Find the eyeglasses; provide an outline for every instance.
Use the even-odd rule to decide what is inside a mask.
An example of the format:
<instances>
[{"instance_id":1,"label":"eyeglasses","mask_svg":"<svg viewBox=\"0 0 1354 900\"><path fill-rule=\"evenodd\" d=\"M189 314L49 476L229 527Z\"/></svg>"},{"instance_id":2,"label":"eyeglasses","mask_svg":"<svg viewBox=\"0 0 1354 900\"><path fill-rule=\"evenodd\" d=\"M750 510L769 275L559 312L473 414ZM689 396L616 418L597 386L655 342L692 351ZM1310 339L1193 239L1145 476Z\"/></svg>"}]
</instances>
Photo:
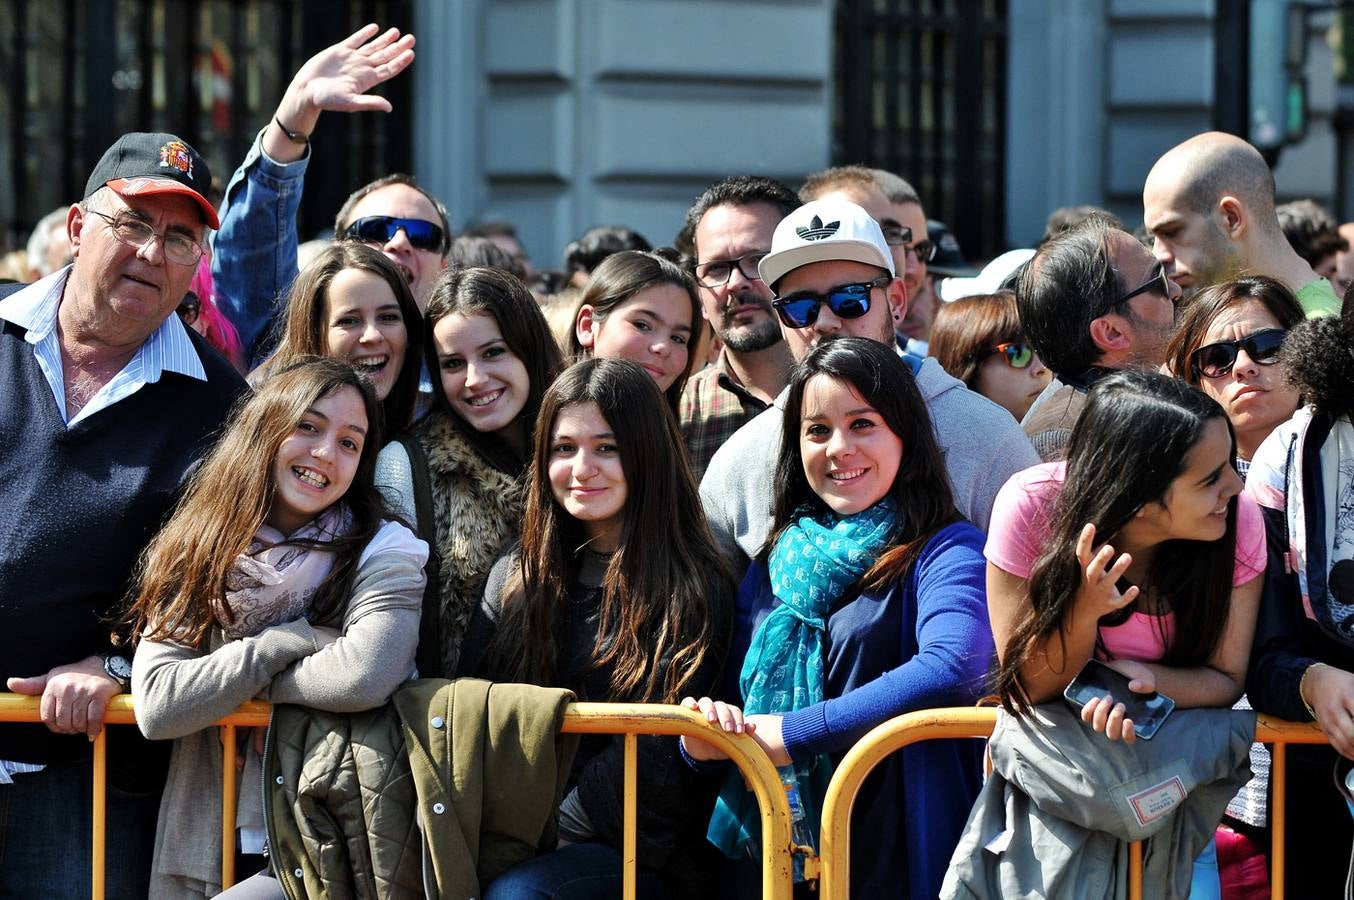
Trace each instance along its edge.
<instances>
[{"instance_id":1,"label":"eyeglasses","mask_svg":"<svg viewBox=\"0 0 1354 900\"><path fill-rule=\"evenodd\" d=\"M438 224L420 219L385 216L367 216L352 221L344 230L343 237L366 243L383 245L393 239L400 230L404 231L411 246L417 249L441 253L445 245L444 231Z\"/></svg>"},{"instance_id":2,"label":"eyeglasses","mask_svg":"<svg viewBox=\"0 0 1354 900\"><path fill-rule=\"evenodd\" d=\"M842 319L855 319L864 316L870 310L870 293L873 288L886 286L893 279L888 276L882 276L870 282L844 284L834 287L824 294L802 293L786 298L776 298L772 304L784 325L794 328L804 328L812 326L817 320L821 305L826 304L836 316Z\"/></svg>"},{"instance_id":3,"label":"eyeglasses","mask_svg":"<svg viewBox=\"0 0 1354 900\"><path fill-rule=\"evenodd\" d=\"M1029 367L1034 360L1036 354L1030 345L1022 341L1002 343L984 352L979 358L980 360L995 354L1002 354L1007 365L1014 369L1023 369Z\"/></svg>"},{"instance_id":4,"label":"eyeglasses","mask_svg":"<svg viewBox=\"0 0 1354 900\"><path fill-rule=\"evenodd\" d=\"M734 259L714 260L698 265L695 270L697 280L702 286L713 289L727 283L736 267L747 281L761 281L757 267L761 260L767 256L769 251L755 250Z\"/></svg>"},{"instance_id":5,"label":"eyeglasses","mask_svg":"<svg viewBox=\"0 0 1354 900\"><path fill-rule=\"evenodd\" d=\"M184 266L195 266L204 253L204 249L192 238L184 234L170 231L160 234L150 224L131 216L121 214L113 216L86 207L86 212L99 216L108 223L115 238L122 244L140 249L157 236L161 238L164 255L169 262Z\"/></svg>"},{"instance_id":6,"label":"eyeglasses","mask_svg":"<svg viewBox=\"0 0 1354 900\"><path fill-rule=\"evenodd\" d=\"M1115 302L1114 306L1122 306L1132 299L1142 294L1158 290L1167 300L1173 301L1171 291L1171 282L1165 271L1164 265L1158 265L1151 276L1147 281L1118 298Z\"/></svg>"},{"instance_id":7,"label":"eyeglasses","mask_svg":"<svg viewBox=\"0 0 1354 900\"><path fill-rule=\"evenodd\" d=\"M1218 342L1200 347L1189 356L1192 368L1197 376L1213 378L1227 376L1232 370L1240 350L1244 349L1251 360L1257 364L1267 366L1276 363L1287 332L1283 329L1265 329L1239 340Z\"/></svg>"},{"instance_id":8,"label":"eyeglasses","mask_svg":"<svg viewBox=\"0 0 1354 900\"><path fill-rule=\"evenodd\" d=\"M886 244L890 246L906 246L909 251L915 254L920 262L930 262L935 255L936 245L928 239L912 243L913 230L909 227L892 223L881 227Z\"/></svg>"},{"instance_id":9,"label":"eyeglasses","mask_svg":"<svg viewBox=\"0 0 1354 900\"><path fill-rule=\"evenodd\" d=\"M175 310L185 325L191 326L198 320L201 309L201 301L197 294L189 290Z\"/></svg>"}]
</instances>

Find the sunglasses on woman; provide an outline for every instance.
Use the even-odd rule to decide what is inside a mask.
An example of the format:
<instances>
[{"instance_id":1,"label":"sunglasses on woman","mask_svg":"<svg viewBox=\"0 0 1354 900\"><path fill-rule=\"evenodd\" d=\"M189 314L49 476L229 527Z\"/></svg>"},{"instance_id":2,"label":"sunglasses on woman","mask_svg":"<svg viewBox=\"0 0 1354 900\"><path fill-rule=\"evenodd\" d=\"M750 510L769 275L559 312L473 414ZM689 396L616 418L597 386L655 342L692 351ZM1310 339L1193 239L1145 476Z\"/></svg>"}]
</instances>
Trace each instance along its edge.
<instances>
[{"instance_id":1,"label":"sunglasses on woman","mask_svg":"<svg viewBox=\"0 0 1354 900\"><path fill-rule=\"evenodd\" d=\"M1021 369L1029 367L1035 358L1035 352L1030 345L1022 341L1001 343L985 352L979 358L980 360L995 354L1002 354L1007 365L1014 369Z\"/></svg>"},{"instance_id":2,"label":"sunglasses on woman","mask_svg":"<svg viewBox=\"0 0 1354 900\"><path fill-rule=\"evenodd\" d=\"M864 316L870 309L870 294L873 288L886 286L893 279L888 276L882 276L872 281L839 285L822 294L803 292L784 298L776 298L772 304L784 325L793 328L808 328L817 321L820 307L825 304L839 319L854 319Z\"/></svg>"},{"instance_id":3,"label":"sunglasses on woman","mask_svg":"<svg viewBox=\"0 0 1354 900\"><path fill-rule=\"evenodd\" d=\"M385 216L368 216L354 220L344 230L343 237L365 243L382 245L389 242L400 230L404 231L411 246L417 249L441 253L444 248L444 233L441 227L435 223L420 219Z\"/></svg>"},{"instance_id":4,"label":"sunglasses on woman","mask_svg":"<svg viewBox=\"0 0 1354 900\"><path fill-rule=\"evenodd\" d=\"M1265 329L1238 340L1213 343L1198 348L1189 356L1193 370L1198 376L1213 378L1225 376L1231 372L1240 350L1244 349L1251 360L1258 364L1267 366L1276 363L1286 334L1285 329Z\"/></svg>"}]
</instances>

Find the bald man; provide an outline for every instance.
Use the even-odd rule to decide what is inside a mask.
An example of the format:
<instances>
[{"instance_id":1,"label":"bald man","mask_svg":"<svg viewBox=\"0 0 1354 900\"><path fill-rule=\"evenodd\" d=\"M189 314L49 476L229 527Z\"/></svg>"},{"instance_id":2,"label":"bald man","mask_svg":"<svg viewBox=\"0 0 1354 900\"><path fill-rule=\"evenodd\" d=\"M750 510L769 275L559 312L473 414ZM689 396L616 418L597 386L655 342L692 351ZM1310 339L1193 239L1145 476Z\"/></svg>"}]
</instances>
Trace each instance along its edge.
<instances>
[{"instance_id":1,"label":"bald man","mask_svg":"<svg viewBox=\"0 0 1354 900\"><path fill-rule=\"evenodd\" d=\"M1155 240L1154 253L1168 275L1188 296L1208 285L1233 278L1243 273L1270 276L1290 287L1308 316L1338 314L1340 305L1331 284L1296 253L1285 238L1275 211L1275 183L1271 170L1257 150L1243 139L1220 132L1198 134L1166 152L1153 166L1146 179L1143 196L1145 225Z\"/></svg>"}]
</instances>

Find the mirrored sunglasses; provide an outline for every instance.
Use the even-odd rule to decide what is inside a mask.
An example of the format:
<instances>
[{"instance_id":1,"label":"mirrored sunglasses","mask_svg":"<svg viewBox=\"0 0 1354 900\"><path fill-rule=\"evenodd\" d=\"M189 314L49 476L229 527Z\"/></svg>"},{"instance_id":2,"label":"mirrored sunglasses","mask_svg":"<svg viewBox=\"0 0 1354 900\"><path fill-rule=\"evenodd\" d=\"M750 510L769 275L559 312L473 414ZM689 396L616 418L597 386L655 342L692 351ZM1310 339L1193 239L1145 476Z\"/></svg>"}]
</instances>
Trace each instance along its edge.
<instances>
[{"instance_id":1,"label":"mirrored sunglasses","mask_svg":"<svg viewBox=\"0 0 1354 900\"><path fill-rule=\"evenodd\" d=\"M366 243L384 244L390 241L400 230L404 231L411 246L417 249L441 253L444 248L444 231L438 224L420 219L385 216L368 216L353 220L344 231L344 237Z\"/></svg>"},{"instance_id":2,"label":"mirrored sunglasses","mask_svg":"<svg viewBox=\"0 0 1354 900\"><path fill-rule=\"evenodd\" d=\"M869 282L842 284L823 294L804 292L785 298L778 298L772 301L780 319L787 327L804 328L812 326L817 320L821 306L826 304L839 319L854 319L864 316L871 308L870 294L873 288L886 286L892 279L886 275Z\"/></svg>"},{"instance_id":3,"label":"mirrored sunglasses","mask_svg":"<svg viewBox=\"0 0 1354 900\"><path fill-rule=\"evenodd\" d=\"M996 354L1001 354L1004 360L1009 367L1016 369L1022 369L1030 366L1036 355L1032 347L1023 341L1001 343L987 351L979 358L984 358Z\"/></svg>"}]
</instances>

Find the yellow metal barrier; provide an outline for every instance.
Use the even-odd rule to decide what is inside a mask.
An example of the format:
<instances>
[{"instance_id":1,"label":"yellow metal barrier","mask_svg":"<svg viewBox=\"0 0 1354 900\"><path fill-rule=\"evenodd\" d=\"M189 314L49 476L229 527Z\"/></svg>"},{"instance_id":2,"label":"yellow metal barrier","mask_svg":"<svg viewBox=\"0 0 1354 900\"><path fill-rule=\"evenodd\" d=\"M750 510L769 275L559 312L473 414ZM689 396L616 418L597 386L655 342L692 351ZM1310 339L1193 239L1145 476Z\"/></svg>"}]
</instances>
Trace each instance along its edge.
<instances>
[{"instance_id":1,"label":"yellow metal barrier","mask_svg":"<svg viewBox=\"0 0 1354 900\"><path fill-rule=\"evenodd\" d=\"M883 723L865 735L845 756L834 772L825 798L821 834L821 900L847 900L850 895L850 819L856 795L865 778L884 758L903 747L929 739L989 738L996 723L996 708L956 708L912 712ZM1327 740L1314 723L1292 723L1259 715L1255 735L1256 743L1273 743L1271 773L1273 786L1270 816L1272 896L1277 900L1283 898L1285 812L1284 814L1286 744L1324 744ZM1129 866L1129 892L1131 900L1142 900L1142 843L1130 843Z\"/></svg>"},{"instance_id":2,"label":"yellow metal barrier","mask_svg":"<svg viewBox=\"0 0 1354 900\"><path fill-rule=\"evenodd\" d=\"M567 733L624 734L624 898L631 900L636 896L637 870L637 735L688 735L704 739L725 751L747 780L760 806L763 841L763 900L790 900L792 893L791 813L774 766L753 739L745 734L728 734L710 724L697 712L670 705L574 703L566 710L562 730ZM216 723L223 728L223 759L222 884L229 887L234 881L234 840L237 792L235 727L267 726L271 710L267 703L252 701ZM95 739L92 839L92 898L104 899L105 847L106 730ZM0 722L40 722L39 698L0 692ZM107 724L135 725L132 697L123 694L111 700L105 718Z\"/></svg>"}]
</instances>

